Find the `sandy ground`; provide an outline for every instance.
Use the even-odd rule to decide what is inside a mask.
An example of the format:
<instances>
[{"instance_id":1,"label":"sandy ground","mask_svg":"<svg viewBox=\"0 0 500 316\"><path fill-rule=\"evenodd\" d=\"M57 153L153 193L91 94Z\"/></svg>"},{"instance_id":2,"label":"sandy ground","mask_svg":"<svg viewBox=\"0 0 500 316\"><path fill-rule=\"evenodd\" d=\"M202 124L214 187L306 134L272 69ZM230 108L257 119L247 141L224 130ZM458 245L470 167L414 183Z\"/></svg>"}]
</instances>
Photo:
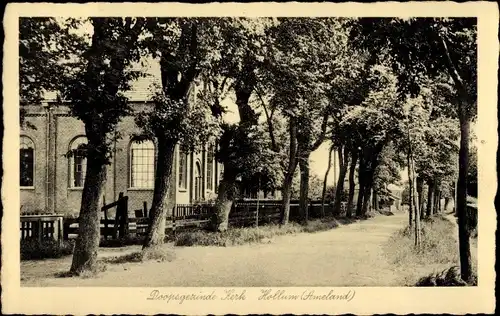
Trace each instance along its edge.
<instances>
[{"instance_id":1,"label":"sandy ground","mask_svg":"<svg viewBox=\"0 0 500 316\"><path fill-rule=\"evenodd\" d=\"M389 264L384 255L383 247L390 235L407 225L407 216L404 212L392 216L378 216L372 219L361 221L324 232L277 237L268 244L249 245L230 247L172 247L175 258L172 262L158 262L152 261L144 263L108 264L107 271L94 278L55 278L54 274L69 270L71 257L60 259L37 261L25 261L21 263L22 286L157 286L162 287L203 286L210 287L249 286L259 287L270 286L404 286L408 281L441 269L448 268L450 264L420 267L410 272ZM104 249L99 256L114 256L139 250L139 246L117 249ZM477 249L473 243L472 252L474 259L477 254Z\"/></svg>"},{"instance_id":2,"label":"sandy ground","mask_svg":"<svg viewBox=\"0 0 500 316\"><path fill-rule=\"evenodd\" d=\"M401 282L383 255L383 244L388 240L389 236L406 224L407 218L405 214L398 214L394 216L379 216L324 232L277 237L268 244L249 245L230 247L173 247L175 258L172 262L156 262L116 264L109 264L107 270L96 278L83 279L79 278L55 278L54 274L68 270L71 262L71 257L60 259L37 261L26 261L21 263L22 286L205 286L209 287L240 286L393 286ZM127 247L126 249L114 250L106 249L100 256L111 256L127 252L137 251L140 247Z\"/></svg>"}]
</instances>

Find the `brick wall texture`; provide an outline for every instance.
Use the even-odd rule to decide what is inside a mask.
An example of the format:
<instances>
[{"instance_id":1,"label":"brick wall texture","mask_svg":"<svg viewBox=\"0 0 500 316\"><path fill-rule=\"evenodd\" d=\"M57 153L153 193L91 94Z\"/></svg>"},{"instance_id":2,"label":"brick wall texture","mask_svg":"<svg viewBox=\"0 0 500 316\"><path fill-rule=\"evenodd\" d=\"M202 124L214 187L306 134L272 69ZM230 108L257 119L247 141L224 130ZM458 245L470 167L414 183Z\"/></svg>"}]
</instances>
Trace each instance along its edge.
<instances>
[{"instance_id":1,"label":"brick wall texture","mask_svg":"<svg viewBox=\"0 0 500 316\"><path fill-rule=\"evenodd\" d=\"M70 158L64 157L74 140L85 135L83 123L76 118L69 115L67 106L51 106L50 111L48 107L36 106L24 106L27 110L26 120L35 128L27 127L21 128L21 136L28 137L34 142L34 186L27 188L21 187L21 214L32 213L54 213L77 216L81 203L82 188L73 188L70 183ZM133 115L122 119L117 128L122 137L115 142L115 152L112 162L108 167L106 184L103 196L103 203L110 203L116 200L121 191L129 198L129 211L133 217L134 210L143 208L143 201L150 207L152 199L153 189L144 189L130 188L130 146L133 134L139 134L141 130L136 126ZM206 151L188 154L188 178L187 189L180 189L177 184L179 151L177 148L174 166L174 176L173 183L176 203L181 204L193 203L194 197L196 164L199 164L200 173L202 187L200 200L213 196L216 186L211 190L207 190L206 157ZM147 105L138 103L133 105L136 111ZM216 165L214 175L220 170L220 165Z\"/></svg>"}]
</instances>

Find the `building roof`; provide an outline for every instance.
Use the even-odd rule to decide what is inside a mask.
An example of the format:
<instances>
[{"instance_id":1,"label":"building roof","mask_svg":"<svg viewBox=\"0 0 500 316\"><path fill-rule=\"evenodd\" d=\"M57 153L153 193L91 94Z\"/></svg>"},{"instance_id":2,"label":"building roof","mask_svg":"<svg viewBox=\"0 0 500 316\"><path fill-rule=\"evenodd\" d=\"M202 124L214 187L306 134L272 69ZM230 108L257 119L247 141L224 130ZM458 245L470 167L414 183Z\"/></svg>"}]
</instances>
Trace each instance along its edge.
<instances>
[{"instance_id":1,"label":"building roof","mask_svg":"<svg viewBox=\"0 0 500 316\"><path fill-rule=\"evenodd\" d=\"M144 58L140 63L135 63L132 67L133 70L140 70L144 72L145 76L140 77L131 82L131 86L130 90L124 92L124 94L131 102L141 102L150 101L154 90L152 89L154 85L160 85L161 83L160 77L161 77L159 64L158 60L147 58L149 59ZM47 91L44 95L44 100L47 102L55 102L57 99L57 91Z\"/></svg>"}]
</instances>

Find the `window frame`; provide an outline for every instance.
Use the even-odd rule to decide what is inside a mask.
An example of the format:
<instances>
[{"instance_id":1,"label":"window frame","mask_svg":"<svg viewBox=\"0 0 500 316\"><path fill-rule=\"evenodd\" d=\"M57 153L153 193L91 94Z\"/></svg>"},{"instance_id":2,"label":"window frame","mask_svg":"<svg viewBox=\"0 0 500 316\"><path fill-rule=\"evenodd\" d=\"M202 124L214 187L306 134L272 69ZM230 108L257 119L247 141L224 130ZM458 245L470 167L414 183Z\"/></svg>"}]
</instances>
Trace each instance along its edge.
<instances>
[{"instance_id":1,"label":"window frame","mask_svg":"<svg viewBox=\"0 0 500 316\"><path fill-rule=\"evenodd\" d=\"M75 186L75 163L76 155L72 154L68 159L68 185L69 189L74 190L83 190L83 188L85 183L87 163L87 157L83 157L85 164L85 170L83 170L83 180L81 186ZM73 138L69 145L69 151L76 149L79 145L84 143L88 145L88 138L84 135L80 135ZM79 139L85 139L85 142L77 143ZM78 143L78 145L76 146L74 145Z\"/></svg>"},{"instance_id":2,"label":"window frame","mask_svg":"<svg viewBox=\"0 0 500 316\"><path fill-rule=\"evenodd\" d=\"M215 184L214 186L215 180L215 148L214 144L209 144L208 148L207 149L207 163L206 178L207 190L211 191L213 192L215 188Z\"/></svg>"},{"instance_id":3,"label":"window frame","mask_svg":"<svg viewBox=\"0 0 500 316\"><path fill-rule=\"evenodd\" d=\"M203 200L203 174L202 170L201 163L198 159L194 165L194 171L193 175L194 185L194 201L198 202Z\"/></svg>"},{"instance_id":4,"label":"window frame","mask_svg":"<svg viewBox=\"0 0 500 316\"><path fill-rule=\"evenodd\" d=\"M128 162L128 190L154 190L154 185L156 166L157 153L156 149L156 145L154 141L150 140L146 140L140 141L136 139L132 139L129 143L129 147L128 154L129 157ZM150 142L153 148L141 148L141 151L148 151L152 150L153 152L152 157L153 155L153 161L151 173L151 186L140 186L134 185L134 180L133 176L134 174L133 169L134 163L133 156L133 149L134 151L133 144L141 144L145 142ZM148 157L150 156L145 156Z\"/></svg>"},{"instance_id":5,"label":"window frame","mask_svg":"<svg viewBox=\"0 0 500 316\"><path fill-rule=\"evenodd\" d=\"M179 148L179 159L178 178L177 185L180 191L187 191L188 183L187 178L188 180L188 165L189 159L188 157L189 153ZM181 166L181 161L183 157L184 158L184 162ZM181 175L183 176L181 180Z\"/></svg>"},{"instance_id":6,"label":"window frame","mask_svg":"<svg viewBox=\"0 0 500 316\"><path fill-rule=\"evenodd\" d=\"M19 157L20 168L19 171L20 180L19 185L21 189L34 189L35 187L36 163L35 165L36 159L36 152L35 143L32 138L26 135L20 135L19 148L19 155L21 154L22 146L22 140L25 139L29 141L30 143L32 151L32 158L31 156L32 161L31 165L32 173L32 185L30 186L25 186L21 185L21 157Z\"/></svg>"}]
</instances>

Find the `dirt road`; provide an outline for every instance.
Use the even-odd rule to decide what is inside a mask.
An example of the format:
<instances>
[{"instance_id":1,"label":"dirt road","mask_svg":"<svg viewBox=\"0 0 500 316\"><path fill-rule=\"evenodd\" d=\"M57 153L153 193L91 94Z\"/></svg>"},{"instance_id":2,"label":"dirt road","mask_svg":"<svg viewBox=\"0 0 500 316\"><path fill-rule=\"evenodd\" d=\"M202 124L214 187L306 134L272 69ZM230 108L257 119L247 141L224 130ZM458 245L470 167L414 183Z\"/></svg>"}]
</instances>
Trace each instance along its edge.
<instances>
[{"instance_id":1,"label":"dirt road","mask_svg":"<svg viewBox=\"0 0 500 316\"><path fill-rule=\"evenodd\" d=\"M399 283L392 268L384 257L382 246L388 240L389 236L406 224L407 218L405 214L397 214L393 216L379 216L372 219L361 221L325 232L277 237L268 244L249 245L232 247L175 247L175 260L167 262L130 263L118 265L108 265L108 270L96 278L87 279L75 278L53 278L54 273L68 270L71 258L21 263L21 269L23 277L22 286L194 286L220 287L227 286L393 286Z\"/></svg>"}]
</instances>

